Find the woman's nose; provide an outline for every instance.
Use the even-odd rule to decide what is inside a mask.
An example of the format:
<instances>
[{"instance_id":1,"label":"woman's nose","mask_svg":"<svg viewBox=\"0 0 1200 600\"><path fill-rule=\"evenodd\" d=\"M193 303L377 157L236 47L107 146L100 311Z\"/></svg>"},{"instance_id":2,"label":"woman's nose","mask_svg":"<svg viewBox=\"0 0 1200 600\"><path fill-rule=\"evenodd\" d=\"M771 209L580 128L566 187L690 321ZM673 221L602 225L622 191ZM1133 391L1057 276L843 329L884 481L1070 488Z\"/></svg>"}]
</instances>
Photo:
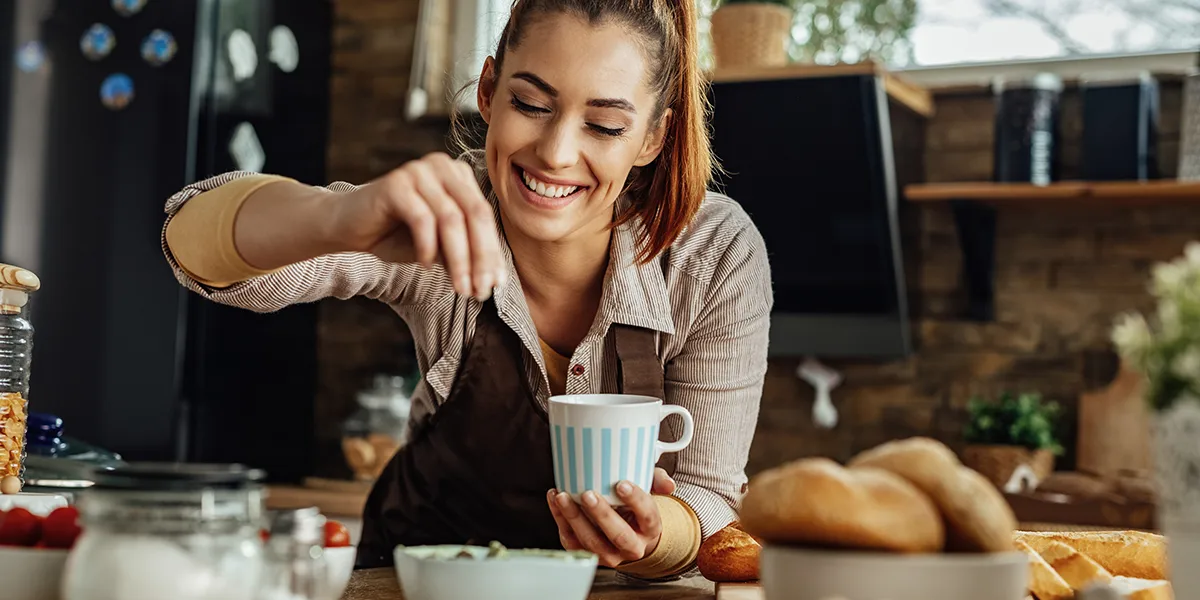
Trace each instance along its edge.
<instances>
[{"instance_id":1,"label":"woman's nose","mask_svg":"<svg viewBox=\"0 0 1200 600\"><path fill-rule=\"evenodd\" d=\"M578 162L579 145L571 128L560 123L545 129L542 137L537 144L537 154L548 170L556 170L573 166Z\"/></svg>"}]
</instances>

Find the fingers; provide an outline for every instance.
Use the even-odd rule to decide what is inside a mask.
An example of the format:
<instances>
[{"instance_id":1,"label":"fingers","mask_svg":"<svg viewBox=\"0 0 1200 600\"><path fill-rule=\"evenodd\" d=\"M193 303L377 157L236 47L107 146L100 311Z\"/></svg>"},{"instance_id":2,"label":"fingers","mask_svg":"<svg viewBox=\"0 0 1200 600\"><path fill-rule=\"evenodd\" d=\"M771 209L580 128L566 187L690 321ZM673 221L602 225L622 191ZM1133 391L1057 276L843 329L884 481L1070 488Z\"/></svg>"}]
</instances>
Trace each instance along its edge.
<instances>
[{"instance_id":1,"label":"fingers","mask_svg":"<svg viewBox=\"0 0 1200 600\"><path fill-rule=\"evenodd\" d=\"M636 516L639 532L635 530L608 502L592 491L585 492L582 497L583 508L589 519L607 539L608 543L618 552L621 562L637 560L644 556L648 545L642 535L652 533L652 539L656 539L659 531L647 532L643 518L652 524L655 529L659 528L657 509L649 495L633 486L626 485L629 493L622 495L622 500L628 503L631 511Z\"/></svg>"},{"instance_id":2,"label":"fingers","mask_svg":"<svg viewBox=\"0 0 1200 600\"><path fill-rule=\"evenodd\" d=\"M501 284L506 276L503 266L499 237L492 208L482 194L470 166L465 162L453 160L443 154L441 158L432 162L434 169L439 172L441 181L449 194L458 204L465 218L468 233L472 278L477 298L484 299L496 285Z\"/></svg>"},{"instance_id":3,"label":"fingers","mask_svg":"<svg viewBox=\"0 0 1200 600\"><path fill-rule=\"evenodd\" d=\"M622 555L597 528L589 518L571 498L569 494L559 493L553 498L553 503L570 529L581 548L597 554L601 566L615 567L623 561Z\"/></svg>"},{"instance_id":4,"label":"fingers","mask_svg":"<svg viewBox=\"0 0 1200 600\"><path fill-rule=\"evenodd\" d=\"M558 507L556 500L557 492L552 489L547 493L547 501L554 519L558 528L560 539L564 549L569 550L576 550L585 549L579 542L569 524Z\"/></svg>"},{"instance_id":5,"label":"fingers","mask_svg":"<svg viewBox=\"0 0 1200 600\"><path fill-rule=\"evenodd\" d=\"M675 482L667 473L663 468L655 468L653 474L653 480L651 488L651 494L672 495L675 490Z\"/></svg>"},{"instance_id":6,"label":"fingers","mask_svg":"<svg viewBox=\"0 0 1200 600\"><path fill-rule=\"evenodd\" d=\"M437 226L438 245L455 290L459 295L475 295L471 274L471 254L468 239L466 219L460 206L447 192L438 175L429 164L419 162L408 167L413 175L416 189L436 218Z\"/></svg>"}]
</instances>

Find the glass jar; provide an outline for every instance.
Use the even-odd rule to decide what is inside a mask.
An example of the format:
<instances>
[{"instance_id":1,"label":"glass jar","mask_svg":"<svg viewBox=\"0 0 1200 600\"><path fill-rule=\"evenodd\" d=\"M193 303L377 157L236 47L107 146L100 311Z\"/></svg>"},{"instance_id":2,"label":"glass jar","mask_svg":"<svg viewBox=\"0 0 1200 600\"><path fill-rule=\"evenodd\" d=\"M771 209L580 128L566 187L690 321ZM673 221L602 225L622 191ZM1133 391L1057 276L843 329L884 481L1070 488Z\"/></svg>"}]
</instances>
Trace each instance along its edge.
<instances>
[{"instance_id":1,"label":"glass jar","mask_svg":"<svg viewBox=\"0 0 1200 600\"><path fill-rule=\"evenodd\" d=\"M267 545L263 583L256 600L326 600L330 594L328 568L324 555L324 529L326 518L314 507L302 509L281 511L272 514Z\"/></svg>"},{"instance_id":2,"label":"glass jar","mask_svg":"<svg viewBox=\"0 0 1200 600\"><path fill-rule=\"evenodd\" d=\"M40 279L30 271L10 265L0 264L0 493L18 493L23 485L30 368L34 329L28 314L29 295L40 288Z\"/></svg>"},{"instance_id":3,"label":"glass jar","mask_svg":"<svg viewBox=\"0 0 1200 600\"><path fill-rule=\"evenodd\" d=\"M78 504L83 532L67 561L62 588L63 600L254 600L261 581L263 565L263 545L260 532L264 524L263 472L238 465L131 463L121 467L95 472L93 485L82 493Z\"/></svg>"},{"instance_id":4,"label":"glass jar","mask_svg":"<svg viewBox=\"0 0 1200 600\"><path fill-rule=\"evenodd\" d=\"M411 401L404 376L376 375L373 380L373 387L360 392L356 397L360 408L343 423L343 448L345 459L357 479L368 481L376 479L391 458L405 441L407 423L411 407Z\"/></svg>"}]
</instances>

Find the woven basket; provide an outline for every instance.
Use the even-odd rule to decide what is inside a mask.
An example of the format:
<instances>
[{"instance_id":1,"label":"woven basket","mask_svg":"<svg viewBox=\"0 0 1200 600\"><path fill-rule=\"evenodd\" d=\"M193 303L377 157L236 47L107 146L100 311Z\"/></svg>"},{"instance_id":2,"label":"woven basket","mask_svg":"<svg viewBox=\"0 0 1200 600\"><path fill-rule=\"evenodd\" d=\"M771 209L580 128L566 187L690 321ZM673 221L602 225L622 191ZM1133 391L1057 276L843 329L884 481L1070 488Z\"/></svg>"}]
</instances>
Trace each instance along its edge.
<instances>
[{"instance_id":1,"label":"woven basket","mask_svg":"<svg viewBox=\"0 0 1200 600\"><path fill-rule=\"evenodd\" d=\"M1001 445L968 445L963 450L962 461L964 465L980 473L1000 489L1004 490L1019 467L1027 465L1038 482L1043 481L1054 471L1054 454L1047 450L1033 450L1019 446Z\"/></svg>"},{"instance_id":2,"label":"woven basket","mask_svg":"<svg viewBox=\"0 0 1200 600\"><path fill-rule=\"evenodd\" d=\"M752 2L739 2L720 6L711 16L711 31L716 68L758 67L781 66L787 63L787 45L793 18L792 10L776 4Z\"/></svg>"}]
</instances>

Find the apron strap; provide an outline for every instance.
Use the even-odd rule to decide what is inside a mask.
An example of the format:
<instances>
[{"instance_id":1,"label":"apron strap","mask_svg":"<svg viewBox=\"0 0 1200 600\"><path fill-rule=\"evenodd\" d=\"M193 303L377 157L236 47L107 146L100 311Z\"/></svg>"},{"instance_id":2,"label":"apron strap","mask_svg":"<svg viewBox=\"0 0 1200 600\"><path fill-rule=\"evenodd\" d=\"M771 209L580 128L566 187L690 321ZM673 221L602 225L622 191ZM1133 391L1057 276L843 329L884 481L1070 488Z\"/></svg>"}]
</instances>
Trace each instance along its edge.
<instances>
[{"instance_id":1,"label":"apron strap","mask_svg":"<svg viewBox=\"0 0 1200 600\"><path fill-rule=\"evenodd\" d=\"M618 362L618 381L623 394L642 395L665 399L663 368L657 353L656 334L653 330L619 324L613 324L613 331Z\"/></svg>"}]
</instances>

